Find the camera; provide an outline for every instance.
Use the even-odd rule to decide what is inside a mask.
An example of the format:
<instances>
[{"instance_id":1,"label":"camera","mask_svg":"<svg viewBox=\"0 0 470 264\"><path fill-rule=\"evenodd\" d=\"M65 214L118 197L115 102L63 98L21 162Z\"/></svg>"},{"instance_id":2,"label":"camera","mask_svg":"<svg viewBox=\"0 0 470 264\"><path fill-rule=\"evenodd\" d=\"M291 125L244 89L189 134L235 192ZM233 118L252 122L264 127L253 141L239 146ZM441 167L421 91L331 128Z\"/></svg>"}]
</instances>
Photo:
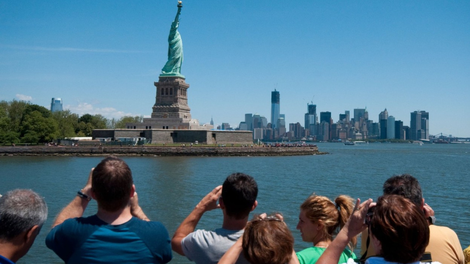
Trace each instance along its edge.
<instances>
[{"instance_id":1,"label":"camera","mask_svg":"<svg viewBox=\"0 0 470 264\"><path fill-rule=\"evenodd\" d=\"M367 212L364 222L365 224L369 226L370 224L375 211L375 206L371 207L370 207Z\"/></svg>"}]
</instances>

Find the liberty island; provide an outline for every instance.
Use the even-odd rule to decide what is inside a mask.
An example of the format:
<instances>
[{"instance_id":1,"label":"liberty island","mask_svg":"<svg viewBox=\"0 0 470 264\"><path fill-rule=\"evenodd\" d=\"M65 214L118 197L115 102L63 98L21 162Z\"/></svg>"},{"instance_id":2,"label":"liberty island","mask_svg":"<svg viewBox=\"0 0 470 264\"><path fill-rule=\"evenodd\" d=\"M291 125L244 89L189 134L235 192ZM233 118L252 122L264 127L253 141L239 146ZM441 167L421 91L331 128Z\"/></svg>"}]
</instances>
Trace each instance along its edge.
<instances>
[{"instance_id":1,"label":"liberty island","mask_svg":"<svg viewBox=\"0 0 470 264\"><path fill-rule=\"evenodd\" d=\"M126 124L126 129L117 129L113 130L105 129L95 129L92 134L93 138L107 141L111 140L135 138L144 139L151 143L187 143L196 142L206 144L252 144L253 139L251 131L242 130L236 131L214 131L212 125L200 125L197 119L191 118L190 108L188 104L188 89L190 86L185 80L185 76L181 74L181 69L183 61L183 42L179 30L181 12L183 5L180 0L177 5L177 12L174 20L171 25L168 40L168 59L163 68L159 77L159 81L154 83L156 90L156 99L155 103L152 107L153 111L150 118L144 118L142 122Z\"/></svg>"}]
</instances>

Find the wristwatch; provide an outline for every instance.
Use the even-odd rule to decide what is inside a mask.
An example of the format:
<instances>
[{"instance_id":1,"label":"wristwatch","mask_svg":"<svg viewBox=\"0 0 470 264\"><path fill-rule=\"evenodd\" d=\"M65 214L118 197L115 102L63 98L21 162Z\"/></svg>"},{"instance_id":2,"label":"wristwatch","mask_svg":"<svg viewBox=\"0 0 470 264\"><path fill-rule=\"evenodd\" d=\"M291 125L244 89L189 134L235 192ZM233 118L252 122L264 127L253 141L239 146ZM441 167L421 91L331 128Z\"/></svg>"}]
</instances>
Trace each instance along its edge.
<instances>
[{"instance_id":1,"label":"wristwatch","mask_svg":"<svg viewBox=\"0 0 470 264\"><path fill-rule=\"evenodd\" d=\"M435 216L429 216L428 219L427 219L430 224L435 224L436 220Z\"/></svg>"},{"instance_id":2,"label":"wristwatch","mask_svg":"<svg viewBox=\"0 0 470 264\"><path fill-rule=\"evenodd\" d=\"M87 199L89 202L91 199L92 198L82 192L80 189L77 193L77 197L78 196L82 198Z\"/></svg>"}]
</instances>

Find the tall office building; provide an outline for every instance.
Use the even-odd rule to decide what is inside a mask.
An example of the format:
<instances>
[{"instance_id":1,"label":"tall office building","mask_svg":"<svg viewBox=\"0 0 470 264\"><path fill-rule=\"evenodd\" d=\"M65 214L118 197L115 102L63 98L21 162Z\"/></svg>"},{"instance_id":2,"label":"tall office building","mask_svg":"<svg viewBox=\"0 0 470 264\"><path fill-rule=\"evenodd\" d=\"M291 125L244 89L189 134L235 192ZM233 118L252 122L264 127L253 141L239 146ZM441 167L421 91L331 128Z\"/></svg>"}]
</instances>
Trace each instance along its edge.
<instances>
[{"instance_id":1,"label":"tall office building","mask_svg":"<svg viewBox=\"0 0 470 264\"><path fill-rule=\"evenodd\" d=\"M309 135L314 135L314 128L317 122L316 107L316 105L312 104L307 104L308 108L308 112L305 115L305 130L309 130Z\"/></svg>"},{"instance_id":2,"label":"tall office building","mask_svg":"<svg viewBox=\"0 0 470 264\"><path fill-rule=\"evenodd\" d=\"M424 111L413 111L415 112L411 112L410 129L410 139L412 140L429 139L429 113Z\"/></svg>"},{"instance_id":3,"label":"tall office building","mask_svg":"<svg viewBox=\"0 0 470 264\"><path fill-rule=\"evenodd\" d=\"M388 112L386 108L385 109L385 110L380 113L379 116L379 121L385 119L389 118L388 117Z\"/></svg>"},{"instance_id":4,"label":"tall office building","mask_svg":"<svg viewBox=\"0 0 470 264\"><path fill-rule=\"evenodd\" d=\"M63 106L61 98L52 98L51 105L51 109L50 107L51 112L63 111Z\"/></svg>"},{"instance_id":5,"label":"tall office building","mask_svg":"<svg viewBox=\"0 0 470 264\"><path fill-rule=\"evenodd\" d=\"M389 116L387 119L387 133L386 135L387 139L394 139L395 137L395 118L393 116Z\"/></svg>"},{"instance_id":6,"label":"tall office building","mask_svg":"<svg viewBox=\"0 0 470 264\"><path fill-rule=\"evenodd\" d=\"M250 113L246 113L245 116L245 122L247 129L248 130L253 131L254 127L253 126L253 115Z\"/></svg>"},{"instance_id":7,"label":"tall office building","mask_svg":"<svg viewBox=\"0 0 470 264\"><path fill-rule=\"evenodd\" d=\"M388 112L386 108L385 110L380 113L379 116L379 125L380 135L380 139L386 139L387 137L387 126Z\"/></svg>"},{"instance_id":8,"label":"tall office building","mask_svg":"<svg viewBox=\"0 0 470 264\"><path fill-rule=\"evenodd\" d=\"M253 117L253 129L260 128L262 128L261 116L258 114L254 114Z\"/></svg>"},{"instance_id":9,"label":"tall office building","mask_svg":"<svg viewBox=\"0 0 470 264\"><path fill-rule=\"evenodd\" d=\"M399 120L398 120L396 121L395 122L395 138L398 139L405 139L405 136L403 126L403 122Z\"/></svg>"},{"instance_id":10,"label":"tall office building","mask_svg":"<svg viewBox=\"0 0 470 264\"><path fill-rule=\"evenodd\" d=\"M327 111L328 112L320 112L320 128L318 132L317 130L317 134L320 134L320 132L322 136L324 141L327 141L331 139L331 134L332 130L331 129L332 121L331 116L331 112Z\"/></svg>"},{"instance_id":11,"label":"tall office building","mask_svg":"<svg viewBox=\"0 0 470 264\"><path fill-rule=\"evenodd\" d=\"M277 123L279 128L285 128L285 114L280 114L280 117L278 123Z\"/></svg>"},{"instance_id":12,"label":"tall office building","mask_svg":"<svg viewBox=\"0 0 470 264\"><path fill-rule=\"evenodd\" d=\"M320 123L326 122L326 123L330 124L331 122L331 112L327 112L329 111L325 112L320 112Z\"/></svg>"},{"instance_id":13,"label":"tall office building","mask_svg":"<svg viewBox=\"0 0 470 264\"><path fill-rule=\"evenodd\" d=\"M278 91L274 90L271 94L271 120L272 128L274 129L277 127L277 123L280 116L280 94Z\"/></svg>"},{"instance_id":14,"label":"tall office building","mask_svg":"<svg viewBox=\"0 0 470 264\"><path fill-rule=\"evenodd\" d=\"M382 139L386 139L387 137L387 119L380 119L379 122L379 127L380 137L378 138Z\"/></svg>"},{"instance_id":15,"label":"tall office building","mask_svg":"<svg viewBox=\"0 0 470 264\"><path fill-rule=\"evenodd\" d=\"M354 109L354 121L357 122L361 122L361 118L365 119L365 117L366 109Z\"/></svg>"}]
</instances>

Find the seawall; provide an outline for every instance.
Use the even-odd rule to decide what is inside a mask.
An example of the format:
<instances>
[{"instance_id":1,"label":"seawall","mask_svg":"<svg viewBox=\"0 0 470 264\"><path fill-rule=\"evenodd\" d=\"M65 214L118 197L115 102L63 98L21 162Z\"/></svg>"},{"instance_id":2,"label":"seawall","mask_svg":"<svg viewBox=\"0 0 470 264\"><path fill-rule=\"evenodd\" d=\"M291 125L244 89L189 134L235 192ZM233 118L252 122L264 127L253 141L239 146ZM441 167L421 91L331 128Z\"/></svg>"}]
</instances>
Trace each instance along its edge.
<instances>
[{"instance_id":1,"label":"seawall","mask_svg":"<svg viewBox=\"0 0 470 264\"><path fill-rule=\"evenodd\" d=\"M313 155L327 154L318 151L317 146L313 146L271 147L261 147L257 146L249 147L231 147L199 146L194 147L186 146L102 146L34 146L6 146L0 147L0 156L81 156L85 157L90 156L107 156L111 155L122 156L286 156Z\"/></svg>"}]
</instances>

